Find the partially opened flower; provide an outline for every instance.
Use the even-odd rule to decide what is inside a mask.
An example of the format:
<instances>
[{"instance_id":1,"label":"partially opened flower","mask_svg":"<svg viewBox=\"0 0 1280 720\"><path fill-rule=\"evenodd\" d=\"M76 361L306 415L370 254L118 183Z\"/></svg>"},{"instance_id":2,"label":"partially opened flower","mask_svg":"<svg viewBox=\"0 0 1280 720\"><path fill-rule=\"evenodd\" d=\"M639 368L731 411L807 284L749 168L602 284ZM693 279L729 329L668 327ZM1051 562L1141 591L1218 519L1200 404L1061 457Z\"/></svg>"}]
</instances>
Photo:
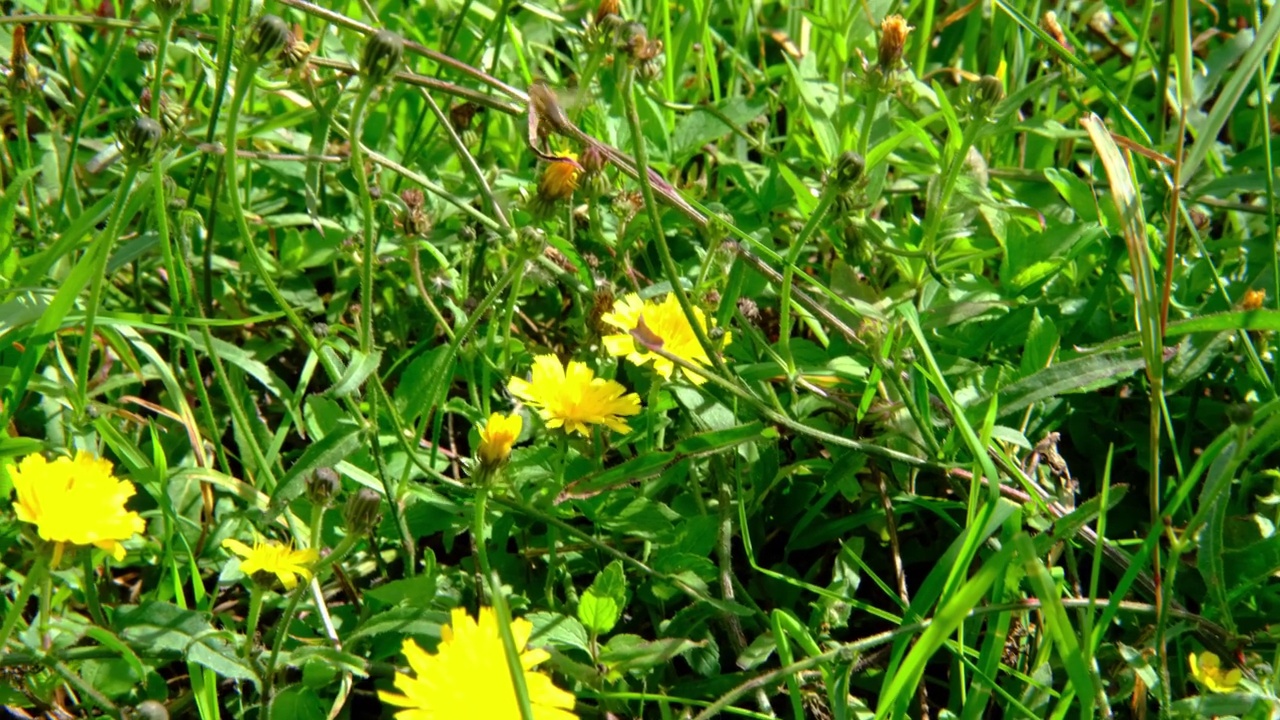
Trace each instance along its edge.
<instances>
[{"instance_id":1,"label":"partially opened flower","mask_svg":"<svg viewBox=\"0 0 1280 720\"><path fill-rule=\"evenodd\" d=\"M512 447L518 438L523 426L522 418L518 413L506 417L500 413L492 413L485 424L479 430L481 441L476 453L481 465L492 468L506 462L510 455Z\"/></svg>"},{"instance_id":2,"label":"partially opened flower","mask_svg":"<svg viewBox=\"0 0 1280 720\"><path fill-rule=\"evenodd\" d=\"M260 585L269 587L277 580L289 591L297 586L299 578L309 580L311 576L311 567L320 558L317 549L294 550L291 545L258 538L251 547L233 538L229 538L222 541L223 546L242 558L240 565L241 571Z\"/></svg>"},{"instance_id":3,"label":"partially opened flower","mask_svg":"<svg viewBox=\"0 0 1280 720\"><path fill-rule=\"evenodd\" d=\"M121 542L145 530L145 522L137 513L126 509L125 504L136 492L133 483L114 478L111 462L78 450L74 459L63 456L51 462L37 454L28 456L18 463L12 475L16 495L15 512L18 520L36 525L38 535L43 539L58 544L55 554L55 565L64 543L96 546L111 553L116 560L124 559L125 550Z\"/></svg>"},{"instance_id":4,"label":"partially opened flower","mask_svg":"<svg viewBox=\"0 0 1280 720\"><path fill-rule=\"evenodd\" d=\"M665 379L670 380L676 366L672 361L657 354L636 339L632 333L637 330L651 346L660 346L663 351L681 358L694 365L709 366L712 362L699 342L694 330L674 294L668 293L660 299L641 301L638 295L630 294L616 301L612 311L603 315L600 320L624 332L603 337L605 348L613 356L625 356L632 364L641 365L652 362L655 370ZM700 328L706 333L709 325L702 310L694 307L694 316ZM683 372L684 376L697 386L706 381L699 373ZM724 333L724 344L731 341L730 333Z\"/></svg>"},{"instance_id":5,"label":"partially opened flower","mask_svg":"<svg viewBox=\"0 0 1280 720\"><path fill-rule=\"evenodd\" d=\"M1238 686L1242 678L1242 672L1238 669L1225 670L1221 665L1221 661L1215 653L1206 652L1198 656L1192 652L1189 657L1190 668L1193 678L1211 692L1220 693L1226 693L1233 692Z\"/></svg>"},{"instance_id":6,"label":"partially opened flower","mask_svg":"<svg viewBox=\"0 0 1280 720\"><path fill-rule=\"evenodd\" d=\"M521 720L521 710L509 670L496 614L492 608L482 607L476 622L462 609L452 610L451 627L441 627L441 641L435 653L427 653L411 639L405 639L402 649L413 674L397 673L394 680L395 693L379 691L379 699L402 709L393 716L398 720L453 720L463 718L482 718L486 720ZM576 720L573 694L555 686L548 675L532 669L550 657L546 650L525 648L533 628L527 619L515 619L510 627L524 673L524 679L535 720Z\"/></svg>"},{"instance_id":7,"label":"partially opened flower","mask_svg":"<svg viewBox=\"0 0 1280 720\"><path fill-rule=\"evenodd\" d=\"M594 372L583 363L571 360L566 368L554 354L535 356L530 379L512 378L508 386L511 393L537 410L550 428L564 427L568 431L588 435L591 425L604 425L618 432L629 432L630 428L622 418L640 413L640 397L634 393L627 393L626 388L618 382L595 377Z\"/></svg>"},{"instance_id":8,"label":"partially opened flower","mask_svg":"<svg viewBox=\"0 0 1280 720\"><path fill-rule=\"evenodd\" d=\"M556 154L555 159L549 161L539 179L537 187L537 198L541 203L549 205L569 197L577 188L579 178L583 170L582 165L578 162L576 154L571 152Z\"/></svg>"}]
</instances>

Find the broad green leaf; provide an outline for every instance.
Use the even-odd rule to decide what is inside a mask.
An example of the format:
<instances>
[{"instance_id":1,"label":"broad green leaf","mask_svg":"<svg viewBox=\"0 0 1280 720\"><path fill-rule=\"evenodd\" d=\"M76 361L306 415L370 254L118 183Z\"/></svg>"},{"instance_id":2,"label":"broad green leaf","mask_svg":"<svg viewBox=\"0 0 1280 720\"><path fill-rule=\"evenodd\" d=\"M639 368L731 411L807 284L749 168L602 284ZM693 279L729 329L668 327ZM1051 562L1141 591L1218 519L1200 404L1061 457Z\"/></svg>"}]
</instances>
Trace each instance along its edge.
<instances>
[{"instance_id":1,"label":"broad green leaf","mask_svg":"<svg viewBox=\"0 0 1280 720\"><path fill-rule=\"evenodd\" d=\"M595 634L608 634L618 622L627 601L627 588L621 560L614 560L598 574L591 585L581 596L578 609L578 617L585 626Z\"/></svg>"},{"instance_id":2,"label":"broad green leaf","mask_svg":"<svg viewBox=\"0 0 1280 720\"><path fill-rule=\"evenodd\" d=\"M173 604L161 602L148 602L141 605L126 605L118 607L113 623L119 637L127 642L141 655L170 654L214 671L224 680L258 680L253 668L238 654L236 646L228 639L228 634L214 629L208 614L182 609Z\"/></svg>"}]
</instances>

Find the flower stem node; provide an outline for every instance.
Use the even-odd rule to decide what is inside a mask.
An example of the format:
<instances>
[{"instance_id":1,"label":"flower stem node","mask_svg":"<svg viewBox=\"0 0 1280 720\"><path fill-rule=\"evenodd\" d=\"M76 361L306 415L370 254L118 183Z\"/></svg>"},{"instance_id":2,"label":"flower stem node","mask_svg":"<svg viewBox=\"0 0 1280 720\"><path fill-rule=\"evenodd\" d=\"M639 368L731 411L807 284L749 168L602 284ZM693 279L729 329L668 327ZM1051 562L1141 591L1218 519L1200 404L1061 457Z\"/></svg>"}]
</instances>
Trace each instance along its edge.
<instances>
[{"instance_id":1,"label":"flower stem node","mask_svg":"<svg viewBox=\"0 0 1280 720\"><path fill-rule=\"evenodd\" d=\"M293 34L286 22L277 15L268 14L260 17L253 29L251 36L245 48L247 54L259 62L265 62L277 56L280 52L293 38Z\"/></svg>"},{"instance_id":2,"label":"flower stem node","mask_svg":"<svg viewBox=\"0 0 1280 720\"><path fill-rule=\"evenodd\" d=\"M372 85L380 84L394 73L401 61L405 42L399 34L384 29L376 32L368 37L366 41L360 67L361 73L366 82Z\"/></svg>"},{"instance_id":3,"label":"flower stem node","mask_svg":"<svg viewBox=\"0 0 1280 720\"><path fill-rule=\"evenodd\" d=\"M344 508L344 516L347 532L353 535L364 535L373 529L381 519L382 496L372 489L365 487L349 497Z\"/></svg>"}]
</instances>

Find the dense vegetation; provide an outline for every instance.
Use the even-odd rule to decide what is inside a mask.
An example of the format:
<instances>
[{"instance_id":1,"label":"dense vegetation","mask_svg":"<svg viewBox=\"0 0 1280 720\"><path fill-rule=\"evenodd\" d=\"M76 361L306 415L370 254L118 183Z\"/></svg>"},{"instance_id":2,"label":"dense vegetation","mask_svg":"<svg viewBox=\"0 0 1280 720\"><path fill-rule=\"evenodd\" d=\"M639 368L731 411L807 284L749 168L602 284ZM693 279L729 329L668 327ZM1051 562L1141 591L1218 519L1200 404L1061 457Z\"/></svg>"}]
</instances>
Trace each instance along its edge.
<instances>
[{"instance_id":1,"label":"dense vegetation","mask_svg":"<svg viewBox=\"0 0 1280 720\"><path fill-rule=\"evenodd\" d=\"M1277 634L1280 558L1276 330L1280 330L1274 101L1280 10L1260 2L948 3L600 0L599 5L479 0L313 5L303 0L103 0L100 6L31 1L5 5L0 131L0 700L13 715L236 718L448 718L1273 717L1280 713Z\"/></svg>"}]
</instances>

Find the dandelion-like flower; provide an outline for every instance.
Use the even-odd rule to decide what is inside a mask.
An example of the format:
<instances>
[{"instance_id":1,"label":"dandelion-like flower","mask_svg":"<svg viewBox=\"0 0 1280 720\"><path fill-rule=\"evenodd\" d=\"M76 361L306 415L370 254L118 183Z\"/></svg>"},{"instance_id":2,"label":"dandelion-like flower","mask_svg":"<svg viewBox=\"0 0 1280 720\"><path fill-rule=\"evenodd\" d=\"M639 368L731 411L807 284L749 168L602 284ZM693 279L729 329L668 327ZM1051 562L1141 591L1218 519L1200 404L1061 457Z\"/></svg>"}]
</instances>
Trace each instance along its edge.
<instances>
[{"instance_id":1,"label":"dandelion-like flower","mask_svg":"<svg viewBox=\"0 0 1280 720\"><path fill-rule=\"evenodd\" d=\"M1189 654L1189 663L1193 678L1211 692L1220 693L1226 693L1233 692L1238 686L1242 678L1242 672L1238 669L1225 670L1221 665L1221 661L1215 653L1206 652L1198 656L1194 653Z\"/></svg>"},{"instance_id":2,"label":"dandelion-like flower","mask_svg":"<svg viewBox=\"0 0 1280 720\"><path fill-rule=\"evenodd\" d=\"M625 387L618 382L595 377L594 372L583 363L571 360L566 368L554 354L535 356L530 379L512 378L508 385L510 392L536 409L550 428L564 427L568 431L588 435L590 425L602 424L618 432L631 431L621 416L631 416L640 413L640 397L634 393L627 393Z\"/></svg>"},{"instance_id":3,"label":"dandelion-like flower","mask_svg":"<svg viewBox=\"0 0 1280 720\"><path fill-rule=\"evenodd\" d=\"M269 586L277 578L287 591L294 589L298 583L298 579L309 580L311 576L311 566L320 558L317 549L294 550L291 545L259 539L251 547L233 538L229 538L222 541L223 546L242 558L240 566L241 571L261 585Z\"/></svg>"},{"instance_id":4,"label":"dandelion-like flower","mask_svg":"<svg viewBox=\"0 0 1280 720\"><path fill-rule=\"evenodd\" d=\"M616 301L611 312L604 314L600 320L624 332L603 336L604 347L613 356L625 356L632 364L641 365L652 362L655 370L665 379L670 380L676 364L640 344L631 333L641 326L640 333L660 346L662 350L696 365L709 366L712 362L699 342L692 326L674 294L669 293L659 300L641 301L638 295L630 294ZM708 325L702 309L694 307L694 315L700 328L706 333ZM684 372L685 377L697 386L706 381L700 374ZM724 333L724 344L731 341L730 333Z\"/></svg>"},{"instance_id":5,"label":"dandelion-like flower","mask_svg":"<svg viewBox=\"0 0 1280 720\"><path fill-rule=\"evenodd\" d=\"M44 540L58 543L54 558L59 558L63 542L78 545L93 545L111 553L116 560L124 559L125 550L121 542L145 530L145 522L137 513L126 509L125 504L136 492L133 483L114 478L111 462L79 450L74 458L60 457L51 462L37 454L27 456L18 463L11 477L16 493L15 512L18 520L36 525L38 535Z\"/></svg>"},{"instance_id":6,"label":"dandelion-like flower","mask_svg":"<svg viewBox=\"0 0 1280 720\"><path fill-rule=\"evenodd\" d=\"M541 204L550 205L558 201L566 199L577 189L579 177L584 169L577 159L577 154L570 152L557 154L555 159L548 162L546 167L539 179L537 187L537 199Z\"/></svg>"},{"instance_id":7,"label":"dandelion-like flower","mask_svg":"<svg viewBox=\"0 0 1280 720\"><path fill-rule=\"evenodd\" d=\"M485 424L479 430L481 441L476 453L481 465L492 468L506 462L510 455L512 447L518 438L523 426L522 418L518 413L507 416L497 413L492 413Z\"/></svg>"},{"instance_id":8,"label":"dandelion-like flower","mask_svg":"<svg viewBox=\"0 0 1280 720\"><path fill-rule=\"evenodd\" d=\"M401 693L378 692L381 701L402 708L393 715L398 720L452 720L458 718L483 718L487 720L520 720L521 713L515 689L511 680L497 618L492 608L482 607L477 622L462 609L452 610L451 627L441 627L441 642L434 654L427 653L411 639L405 639L402 650L414 675L396 673L393 686ZM555 686L548 675L533 668L551 657L544 649L525 649L533 627L527 619L515 619L510 626L524 672L525 683L535 720L578 720L573 711L575 695Z\"/></svg>"}]
</instances>

